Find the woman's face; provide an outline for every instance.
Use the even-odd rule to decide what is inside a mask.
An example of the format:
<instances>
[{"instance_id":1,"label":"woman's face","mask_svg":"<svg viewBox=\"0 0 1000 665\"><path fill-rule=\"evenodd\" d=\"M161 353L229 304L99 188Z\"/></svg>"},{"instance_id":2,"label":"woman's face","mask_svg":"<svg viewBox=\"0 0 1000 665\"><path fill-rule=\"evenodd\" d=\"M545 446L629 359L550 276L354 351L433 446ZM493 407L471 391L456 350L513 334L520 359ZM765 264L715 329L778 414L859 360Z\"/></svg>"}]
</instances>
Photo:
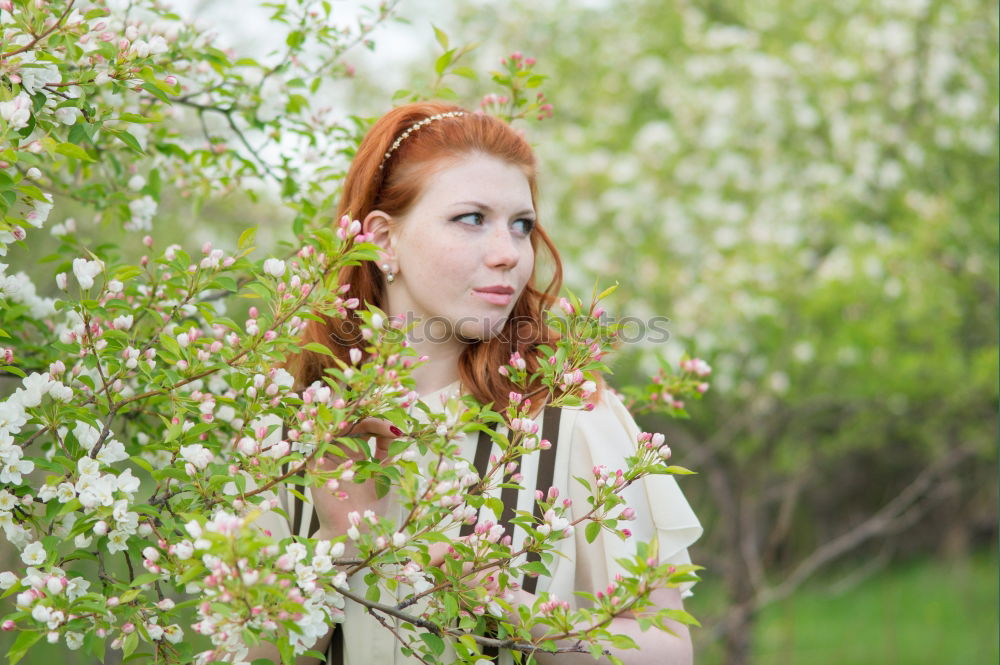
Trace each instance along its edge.
<instances>
[{"instance_id":1,"label":"woman's face","mask_svg":"<svg viewBox=\"0 0 1000 665\"><path fill-rule=\"evenodd\" d=\"M425 333L443 337L456 335L468 339L487 339L500 330L533 273L534 255L530 237L535 218L528 178L520 168L508 162L480 153L473 153L449 162L429 176L424 189L408 213L392 220L388 227L388 245L385 260L396 274L388 289L388 312L393 315L419 318L430 325L420 329Z\"/></svg>"}]
</instances>

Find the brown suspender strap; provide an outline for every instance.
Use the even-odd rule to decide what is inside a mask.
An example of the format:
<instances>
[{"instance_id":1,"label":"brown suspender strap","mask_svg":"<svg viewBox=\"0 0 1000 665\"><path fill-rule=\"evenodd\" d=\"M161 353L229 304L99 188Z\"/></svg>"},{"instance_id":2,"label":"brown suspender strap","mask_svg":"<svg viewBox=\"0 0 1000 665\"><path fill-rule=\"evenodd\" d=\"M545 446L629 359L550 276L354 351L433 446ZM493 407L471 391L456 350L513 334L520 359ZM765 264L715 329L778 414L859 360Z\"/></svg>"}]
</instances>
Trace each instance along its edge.
<instances>
[{"instance_id":1,"label":"brown suspender strap","mask_svg":"<svg viewBox=\"0 0 1000 665\"><path fill-rule=\"evenodd\" d=\"M328 647L327 652L326 665L343 665L345 660L344 653L344 641L343 632L344 624L334 624L333 632Z\"/></svg>"},{"instance_id":2,"label":"brown suspender strap","mask_svg":"<svg viewBox=\"0 0 1000 665\"><path fill-rule=\"evenodd\" d=\"M504 528L505 535L509 536L513 539L513 530L512 521L516 513L516 509L518 496L518 489L508 477L508 483L513 486L503 488L501 494L501 499L503 508L499 524ZM516 468L511 472L511 476L520 470L520 460L515 461Z\"/></svg>"},{"instance_id":3,"label":"brown suspender strap","mask_svg":"<svg viewBox=\"0 0 1000 665\"><path fill-rule=\"evenodd\" d=\"M542 438L548 440L551 445L546 451L541 449L536 477L536 490L546 493L553 483L560 421L562 413L561 409L557 407L546 407L544 417L542 432ZM537 586L537 576L526 575L522 585L523 589L529 593L535 593ZM540 504L536 502L534 508L534 515L536 522L542 520L542 512ZM540 561L539 554L530 551L527 556L527 562Z\"/></svg>"},{"instance_id":4,"label":"brown suspender strap","mask_svg":"<svg viewBox=\"0 0 1000 665\"><path fill-rule=\"evenodd\" d=\"M297 537L299 534L302 518L304 511L304 503L301 498L293 494L292 497L292 535Z\"/></svg>"},{"instance_id":5,"label":"brown suspender strap","mask_svg":"<svg viewBox=\"0 0 1000 665\"><path fill-rule=\"evenodd\" d=\"M320 526L319 522L318 513L313 506L312 515L310 521L309 536L311 537L319 530Z\"/></svg>"},{"instance_id":6,"label":"brown suspender strap","mask_svg":"<svg viewBox=\"0 0 1000 665\"><path fill-rule=\"evenodd\" d=\"M475 468L481 479L484 478L489 468L489 461L493 443L492 439L486 431L480 431L473 462ZM492 647L485 647L482 651L483 655L489 658L495 662L498 662L498 650ZM465 523L461 526L460 533L460 537L466 537L472 534L474 529L474 524ZM495 425L490 425L491 430L495 428Z\"/></svg>"},{"instance_id":7,"label":"brown suspender strap","mask_svg":"<svg viewBox=\"0 0 1000 665\"><path fill-rule=\"evenodd\" d=\"M492 439L486 431L480 431L474 458L474 466L481 479L484 478L488 470L489 459L492 448ZM471 535L474 529L474 525L465 522L460 529L460 537L465 537Z\"/></svg>"}]
</instances>

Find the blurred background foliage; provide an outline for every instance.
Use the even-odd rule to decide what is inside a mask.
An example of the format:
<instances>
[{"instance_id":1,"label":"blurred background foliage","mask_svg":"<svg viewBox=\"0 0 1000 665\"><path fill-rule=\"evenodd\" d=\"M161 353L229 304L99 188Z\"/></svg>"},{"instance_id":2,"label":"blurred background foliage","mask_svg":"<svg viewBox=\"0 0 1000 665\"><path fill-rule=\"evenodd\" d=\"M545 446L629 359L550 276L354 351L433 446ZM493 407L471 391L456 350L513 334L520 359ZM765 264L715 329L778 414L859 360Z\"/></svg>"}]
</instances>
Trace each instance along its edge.
<instances>
[{"instance_id":1,"label":"blurred background foliage","mask_svg":"<svg viewBox=\"0 0 1000 665\"><path fill-rule=\"evenodd\" d=\"M644 382L656 370L658 354L676 358L683 348L713 364L712 388L687 421L640 417L645 429L666 431L680 463L700 471L682 485L707 529L692 556L707 569L688 606L704 625L694 633L699 663L963 663L997 661L997 608L998 6L994 0L902 0L863 2L693 0L448 2L408 1L399 8L405 22L374 38L372 54L355 53L353 76L321 91L340 112L371 118L385 112L400 86L475 107L491 83L454 76L435 82L433 62L440 53L430 23L445 29L453 45L479 43L463 63L479 73L499 68L499 58L516 50L537 58L556 117L542 123L522 123L540 158L541 218L562 252L569 288L588 293L595 279L620 282L616 315L670 318L671 341L638 340L621 348L612 381L617 387ZM287 235L288 210L238 191L203 202L179 183L165 183L157 237L232 244L244 227L260 225L263 245ZM249 15L218 27L237 52L258 52L263 45ZM233 13L228 2L179 3L214 20Z\"/></svg>"},{"instance_id":2,"label":"blurred background foliage","mask_svg":"<svg viewBox=\"0 0 1000 665\"><path fill-rule=\"evenodd\" d=\"M706 627L696 633L702 662L964 663L996 656L996 564L970 565L973 552L993 555L996 536L997 346L997 5L993 2L686 2L574 3L516 0L504 4L472 3L457 12L452 33L537 56L557 118L529 129L542 161L542 217L562 251L571 288L586 289L595 277L621 279L619 315L671 317L672 349L688 348L715 367L712 390L687 423L645 421L647 428L667 430L684 462L702 474L683 483L707 529L692 554L709 569L690 606ZM621 386L642 380L655 366L656 343L624 347L614 378ZM888 618L874 610L888 596L898 597L898 614ZM994 620L979 624L978 611Z\"/></svg>"},{"instance_id":3,"label":"blurred background foliage","mask_svg":"<svg viewBox=\"0 0 1000 665\"><path fill-rule=\"evenodd\" d=\"M671 343L639 342L622 347L614 383L639 383L656 368L656 353L676 354L683 348L709 360L715 369L712 390L684 424L646 419L645 427L667 431L683 463L702 472L682 485L705 523L706 535L692 553L709 570L689 606L706 626L695 634L703 663L962 663L997 660L996 536L997 522L998 86L997 4L990 1L805 2L647 1L617 3L514 0L505 3L463 2L445 24L452 38L480 42L478 70L515 48L537 58L556 117L528 129L542 163L542 218L562 251L570 287L586 291L595 278L621 280L618 315L670 317ZM454 86L460 101L483 89L458 79ZM429 82L426 63L415 63L412 80Z\"/></svg>"}]
</instances>

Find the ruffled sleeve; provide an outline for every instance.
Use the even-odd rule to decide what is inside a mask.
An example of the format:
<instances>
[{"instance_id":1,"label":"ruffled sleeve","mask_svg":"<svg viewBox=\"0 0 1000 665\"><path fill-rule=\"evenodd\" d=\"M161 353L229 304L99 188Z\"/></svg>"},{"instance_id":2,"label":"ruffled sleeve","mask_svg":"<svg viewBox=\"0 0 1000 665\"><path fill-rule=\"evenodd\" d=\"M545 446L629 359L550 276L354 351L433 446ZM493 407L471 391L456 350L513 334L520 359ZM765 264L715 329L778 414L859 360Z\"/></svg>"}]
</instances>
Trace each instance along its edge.
<instances>
[{"instance_id":1,"label":"ruffled sleeve","mask_svg":"<svg viewBox=\"0 0 1000 665\"><path fill-rule=\"evenodd\" d=\"M632 537L624 541L612 534L603 531L593 543L587 543L582 527L575 534L577 589L593 592L602 589L622 570L616 559L634 556L636 542L658 540L661 563L690 564L688 548L702 535L703 529L681 490L675 477L670 475L653 475L645 477L622 492L627 505L636 511L636 519L623 525L632 531ZM571 432L572 453L570 463L570 475L592 480L594 466L605 465L613 472L626 466L625 458L635 452L640 429L617 395L607 389L593 411L576 413ZM586 510L588 493L575 479L571 484L571 496L576 510ZM689 596L694 581L681 586L682 596Z\"/></svg>"}]
</instances>

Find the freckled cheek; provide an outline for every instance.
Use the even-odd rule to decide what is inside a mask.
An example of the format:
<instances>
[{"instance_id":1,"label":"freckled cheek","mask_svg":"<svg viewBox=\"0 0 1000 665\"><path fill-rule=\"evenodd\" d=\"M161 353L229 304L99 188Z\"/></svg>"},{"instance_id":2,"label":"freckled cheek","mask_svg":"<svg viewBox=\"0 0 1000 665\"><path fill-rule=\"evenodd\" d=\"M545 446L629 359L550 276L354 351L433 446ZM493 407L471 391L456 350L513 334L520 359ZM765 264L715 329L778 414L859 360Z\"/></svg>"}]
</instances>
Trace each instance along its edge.
<instances>
[{"instance_id":1,"label":"freckled cheek","mask_svg":"<svg viewBox=\"0 0 1000 665\"><path fill-rule=\"evenodd\" d=\"M465 289L475 270L475 258L477 254L473 248L462 243L450 242L439 242L431 246L417 246L413 256L419 263L418 273L430 282L438 284L442 290L452 291Z\"/></svg>"}]
</instances>

